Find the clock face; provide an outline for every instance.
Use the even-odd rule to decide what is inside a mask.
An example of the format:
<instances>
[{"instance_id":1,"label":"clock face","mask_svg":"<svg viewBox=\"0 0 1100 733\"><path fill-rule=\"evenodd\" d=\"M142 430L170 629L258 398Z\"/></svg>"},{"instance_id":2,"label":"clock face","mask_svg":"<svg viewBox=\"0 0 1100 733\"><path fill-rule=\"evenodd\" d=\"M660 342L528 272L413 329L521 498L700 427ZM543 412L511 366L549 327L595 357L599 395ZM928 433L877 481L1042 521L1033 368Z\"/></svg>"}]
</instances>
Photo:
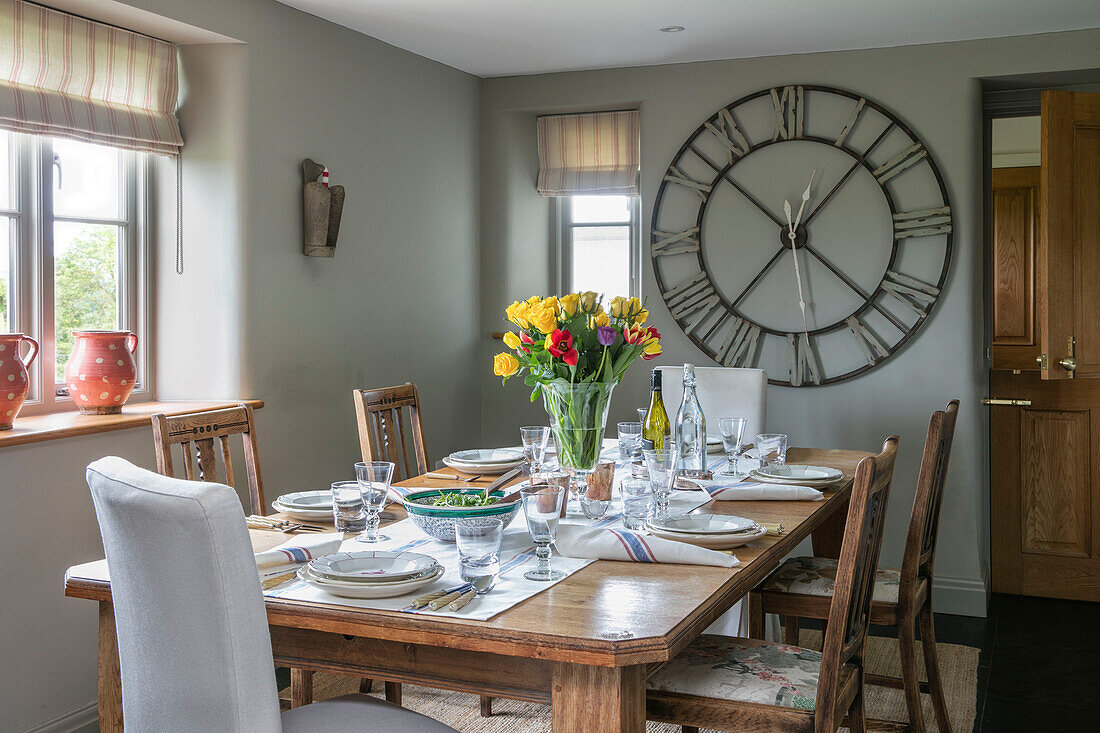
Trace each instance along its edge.
<instances>
[{"instance_id":1,"label":"clock face","mask_svg":"<svg viewBox=\"0 0 1100 733\"><path fill-rule=\"evenodd\" d=\"M854 377L880 364L914 336L934 308L949 271L952 237L952 213L943 180L926 146L903 122L875 102L847 90L807 85L759 90L717 111L686 140L666 170L654 204L650 250L658 286L675 322L699 348L722 366L765 368L773 384L800 386L823 385Z\"/></svg>"}]
</instances>

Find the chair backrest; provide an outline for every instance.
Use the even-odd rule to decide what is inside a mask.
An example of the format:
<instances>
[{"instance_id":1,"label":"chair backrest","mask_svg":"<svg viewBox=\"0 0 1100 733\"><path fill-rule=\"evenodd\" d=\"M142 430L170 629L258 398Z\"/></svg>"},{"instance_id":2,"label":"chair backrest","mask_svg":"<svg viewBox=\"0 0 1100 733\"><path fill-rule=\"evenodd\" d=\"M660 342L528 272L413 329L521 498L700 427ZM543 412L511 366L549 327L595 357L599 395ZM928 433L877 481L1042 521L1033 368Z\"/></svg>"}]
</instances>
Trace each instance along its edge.
<instances>
[{"instance_id":1,"label":"chair backrest","mask_svg":"<svg viewBox=\"0 0 1100 733\"><path fill-rule=\"evenodd\" d=\"M885 440L882 452L876 456L864 458L857 466L849 506L823 648L817 703L817 711L835 711L840 669L849 662L862 666L862 653L869 626L869 617L897 448L898 438L893 436Z\"/></svg>"},{"instance_id":2,"label":"chair backrest","mask_svg":"<svg viewBox=\"0 0 1100 733\"><path fill-rule=\"evenodd\" d=\"M91 463L86 473L100 527L109 570L120 662L124 724L127 731L206 731L278 733L281 728L270 638L260 583L240 502L235 492L225 485L181 480L146 471L114 456Z\"/></svg>"},{"instance_id":3,"label":"chair backrest","mask_svg":"<svg viewBox=\"0 0 1100 733\"><path fill-rule=\"evenodd\" d=\"M363 462L378 461L388 461L395 464L393 480L398 481L411 478L429 471L417 390L413 383L407 381L405 385L376 389L356 389L353 393ZM411 435L415 463L411 463L407 442Z\"/></svg>"},{"instance_id":4,"label":"chair backrest","mask_svg":"<svg viewBox=\"0 0 1100 733\"><path fill-rule=\"evenodd\" d=\"M930 419L917 485L903 560L899 598L915 591L919 578L932 578L939 517L959 404L959 400L951 400L944 410L934 412Z\"/></svg>"},{"instance_id":5,"label":"chair backrest","mask_svg":"<svg viewBox=\"0 0 1100 733\"><path fill-rule=\"evenodd\" d=\"M187 479L227 484L236 489L228 438L239 433L243 440L245 465L252 513L263 515L267 513L259 462L253 412L251 405L240 403L235 407L218 410L200 411L170 416L158 414L151 416L158 472L166 476L175 477L172 449L172 445L181 445L184 462L184 474ZM217 454L221 455L225 476L224 482L220 482L217 466Z\"/></svg>"},{"instance_id":6,"label":"chair backrest","mask_svg":"<svg viewBox=\"0 0 1100 733\"><path fill-rule=\"evenodd\" d=\"M746 443L755 442L755 436L766 431L766 401L767 377L764 370L757 369L696 366L695 370L696 380L696 393L707 421L708 438L721 438L717 418L724 417L743 417L747 419L744 438ZM676 416L683 399L683 365L656 367L662 372L662 390L664 402L671 421L675 422Z\"/></svg>"}]
</instances>

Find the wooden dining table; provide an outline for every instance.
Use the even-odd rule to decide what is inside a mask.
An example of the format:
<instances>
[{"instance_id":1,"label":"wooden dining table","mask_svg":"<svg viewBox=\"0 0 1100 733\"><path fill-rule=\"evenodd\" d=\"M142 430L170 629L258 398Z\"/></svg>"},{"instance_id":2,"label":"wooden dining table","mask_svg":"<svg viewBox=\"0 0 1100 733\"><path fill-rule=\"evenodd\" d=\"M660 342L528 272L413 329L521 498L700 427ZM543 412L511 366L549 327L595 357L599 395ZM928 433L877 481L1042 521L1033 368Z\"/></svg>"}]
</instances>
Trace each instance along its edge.
<instances>
[{"instance_id":1,"label":"wooden dining table","mask_svg":"<svg viewBox=\"0 0 1100 733\"><path fill-rule=\"evenodd\" d=\"M810 536L816 556L838 557L856 463L870 454L862 451L790 448L787 462L828 466L844 471L844 479L825 491L824 501L710 501L695 512L743 515L759 522L782 523L785 530L780 536L769 535L733 551L741 563L732 569L706 566L596 561L556 584L487 621L347 607L269 597L265 598L275 664L301 669L331 672L551 704L554 733L644 732L646 675L673 657L744 596L804 540ZM98 696L100 731L122 731L120 673L109 582L69 575L65 595L99 602ZM268 549L288 539L283 533L251 530L255 551ZM404 483L419 486L454 486L453 481L416 478ZM485 485L492 476L469 485Z\"/></svg>"}]
</instances>

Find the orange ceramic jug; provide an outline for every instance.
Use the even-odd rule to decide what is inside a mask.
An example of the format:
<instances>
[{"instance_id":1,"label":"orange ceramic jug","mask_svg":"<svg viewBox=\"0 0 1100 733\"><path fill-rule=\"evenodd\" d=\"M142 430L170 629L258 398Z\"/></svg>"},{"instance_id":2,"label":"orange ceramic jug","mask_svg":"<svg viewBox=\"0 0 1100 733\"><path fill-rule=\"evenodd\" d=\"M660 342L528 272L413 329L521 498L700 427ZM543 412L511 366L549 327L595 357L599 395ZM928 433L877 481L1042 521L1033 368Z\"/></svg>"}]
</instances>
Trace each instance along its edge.
<instances>
[{"instance_id":1,"label":"orange ceramic jug","mask_svg":"<svg viewBox=\"0 0 1100 733\"><path fill-rule=\"evenodd\" d=\"M35 340L20 333L0 334L0 430L12 429L14 420L18 415L28 393L29 383L27 369L37 355L39 347ZM19 344L25 340L31 347L25 357L19 358Z\"/></svg>"},{"instance_id":2,"label":"orange ceramic jug","mask_svg":"<svg viewBox=\"0 0 1100 733\"><path fill-rule=\"evenodd\" d=\"M136 366L133 355L137 345L137 336L129 331L82 330L73 332L75 348L65 368L65 380L70 396L83 414L115 414L120 412L134 387Z\"/></svg>"}]
</instances>

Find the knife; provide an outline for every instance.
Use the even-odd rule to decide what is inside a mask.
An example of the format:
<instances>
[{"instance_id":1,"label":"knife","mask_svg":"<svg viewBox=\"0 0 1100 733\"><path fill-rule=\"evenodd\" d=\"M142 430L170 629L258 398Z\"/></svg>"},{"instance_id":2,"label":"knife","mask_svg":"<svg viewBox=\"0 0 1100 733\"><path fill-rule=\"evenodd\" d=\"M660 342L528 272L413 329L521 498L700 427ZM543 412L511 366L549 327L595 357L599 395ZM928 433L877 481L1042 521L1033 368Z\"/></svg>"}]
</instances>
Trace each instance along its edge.
<instances>
[{"instance_id":1,"label":"knife","mask_svg":"<svg viewBox=\"0 0 1100 733\"><path fill-rule=\"evenodd\" d=\"M494 490L506 484L517 476L522 474L527 464L522 464L514 468L499 477L483 489L483 496L487 498L491 495Z\"/></svg>"}]
</instances>

